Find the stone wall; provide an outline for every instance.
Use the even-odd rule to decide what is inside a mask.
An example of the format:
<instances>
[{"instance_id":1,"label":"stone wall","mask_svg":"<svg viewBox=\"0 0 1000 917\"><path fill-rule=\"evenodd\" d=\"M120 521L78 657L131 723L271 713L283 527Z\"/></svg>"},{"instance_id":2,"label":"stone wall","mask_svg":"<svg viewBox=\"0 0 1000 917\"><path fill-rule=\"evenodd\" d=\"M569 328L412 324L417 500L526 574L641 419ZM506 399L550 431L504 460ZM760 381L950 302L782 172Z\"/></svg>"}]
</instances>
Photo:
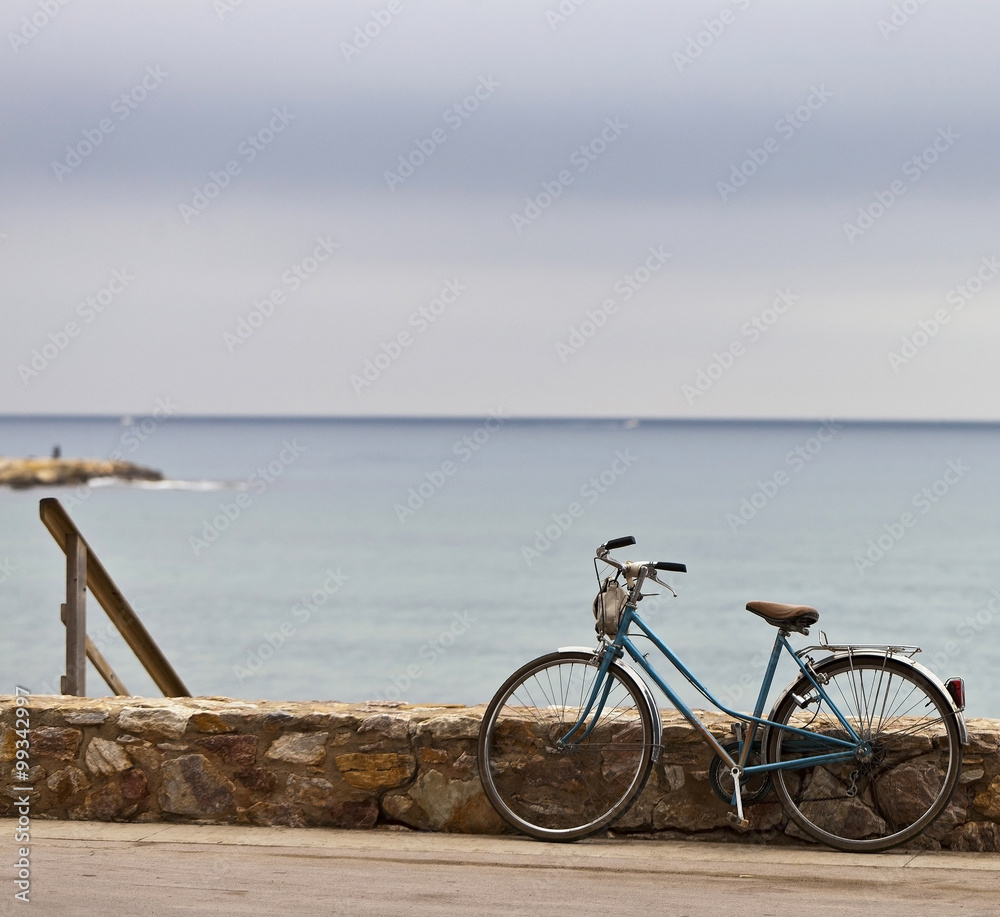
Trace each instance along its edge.
<instances>
[{"instance_id":1,"label":"stone wall","mask_svg":"<svg viewBox=\"0 0 1000 917\"><path fill-rule=\"evenodd\" d=\"M483 707L370 704L245 702L221 698L166 699L41 697L28 698L30 755L26 782L15 779L16 742L14 697L0 697L0 816L15 817L15 800L29 790L31 817L364 828L387 825L463 833L500 833L506 829L481 791L475 746ZM725 819L729 808L712 794L707 774L712 754L678 714L664 712L664 753L636 805L615 827L616 832L799 844L774 796L747 810L752 830L738 833ZM920 843L960 850L1000 850L1000 720L972 720L961 781L951 806ZM728 734L729 720L723 716L705 715L710 728L720 737Z\"/></svg>"}]
</instances>

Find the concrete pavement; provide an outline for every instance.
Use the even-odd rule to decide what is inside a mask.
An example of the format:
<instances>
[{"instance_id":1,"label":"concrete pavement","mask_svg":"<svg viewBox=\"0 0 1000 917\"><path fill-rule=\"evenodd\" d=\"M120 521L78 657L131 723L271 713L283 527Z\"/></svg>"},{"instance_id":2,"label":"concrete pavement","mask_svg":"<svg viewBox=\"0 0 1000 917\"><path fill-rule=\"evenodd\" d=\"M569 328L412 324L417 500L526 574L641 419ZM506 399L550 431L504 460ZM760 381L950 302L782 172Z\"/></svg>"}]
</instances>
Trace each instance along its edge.
<instances>
[{"instance_id":1,"label":"concrete pavement","mask_svg":"<svg viewBox=\"0 0 1000 917\"><path fill-rule=\"evenodd\" d=\"M616 914L700 917L731 912L753 915L908 915L954 913L995 917L1000 911L1000 854L911 851L859 856L814 848L603 838L559 846L520 838L437 834L390 830L358 831L50 821L35 819L31 825L31 904L15 902L13 821L0 820L5 841L0 844L0 914L83 915L238 914L242 915L327 914L380 917L389 914L499 916Z\"/></svg>"}]
</instances>

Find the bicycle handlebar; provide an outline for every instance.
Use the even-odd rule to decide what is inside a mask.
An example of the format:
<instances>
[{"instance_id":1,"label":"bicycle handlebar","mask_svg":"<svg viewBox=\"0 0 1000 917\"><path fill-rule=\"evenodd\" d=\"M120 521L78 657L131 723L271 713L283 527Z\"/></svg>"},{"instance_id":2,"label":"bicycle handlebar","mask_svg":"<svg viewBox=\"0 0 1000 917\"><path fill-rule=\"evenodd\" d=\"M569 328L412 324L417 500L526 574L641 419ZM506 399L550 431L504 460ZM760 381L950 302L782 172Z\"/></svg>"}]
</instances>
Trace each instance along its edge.
<instances>
[{"instance_id":1,"label":"bicycle handlebar","mask_svg":"<svg viewBox=\"0 0 1000 917\"><path fill-rule=\"evenodd\" d=\"M637 568L643 566L651 568L653 570L687 573L686 564L664 561L631 563L625 566L608 557L609 551L622 547L633 545L637 542L633 536L624 536L608 541L597 548L596 555L600 560L613 566L620 570L625 570L626 566Z\"/></svg>"},{"instance_id":2,"label":"bicycle handlebar","mask_svg":"<svg viewBox=\"0 0 1000 917\"><path fill-rule=\"evenodd\" d=\"M625 536L613 539L600 546L599 551L603 548L609 551L622 547L633 545L636 543L634 536Z\"/></svg>"}]
</instances>

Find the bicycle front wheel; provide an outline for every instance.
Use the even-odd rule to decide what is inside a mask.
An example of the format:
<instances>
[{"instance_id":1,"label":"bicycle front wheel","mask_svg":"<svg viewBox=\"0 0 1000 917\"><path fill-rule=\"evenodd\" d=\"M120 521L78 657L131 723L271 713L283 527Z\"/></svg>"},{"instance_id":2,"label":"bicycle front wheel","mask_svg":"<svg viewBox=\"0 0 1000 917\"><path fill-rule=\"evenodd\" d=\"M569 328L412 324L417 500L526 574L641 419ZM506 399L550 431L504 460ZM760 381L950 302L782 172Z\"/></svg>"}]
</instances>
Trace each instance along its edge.
<instances>
[{"instance_id":1,"label":"bicycle front wheel","mask_svg":"<svg viewBox=\"0 0 1000 917\"><path fill-rule=\"evenodd\" d=\"M479 737L479 771L484 790L497 812L515 829L536 838L553 841L577 840L607 827L624 814L645 785L652 763L653 719L643 692L621 667L613 663L598 693L594 707L581 723L599 673L599 663L591 653L568 651L541 656L515 672L498 691L486 709Z\"/></svg>"},{"instance_id":2,"label":"bicycle front wheel","mask_svg":"<svg viewBox=\"0 0 1000 917\"><path fill-rule=\"evenodd\" d=\"M913 665L899 658L857 654L821 662L815 669L817 680L860 738L868 743L871 752L845 761L772 772L775 791L791 819L810 837L840 850L861 852L884 850L910 840L925 830L947 806L960 774L962 751L955 711L943 693ZM787 762L836 751L819 736L848 739L849 735L811 681L803 677L777 704L773 720L815 733L816 739L771 727L767 742L769 762Z\"/></svg>"}]
</instances>

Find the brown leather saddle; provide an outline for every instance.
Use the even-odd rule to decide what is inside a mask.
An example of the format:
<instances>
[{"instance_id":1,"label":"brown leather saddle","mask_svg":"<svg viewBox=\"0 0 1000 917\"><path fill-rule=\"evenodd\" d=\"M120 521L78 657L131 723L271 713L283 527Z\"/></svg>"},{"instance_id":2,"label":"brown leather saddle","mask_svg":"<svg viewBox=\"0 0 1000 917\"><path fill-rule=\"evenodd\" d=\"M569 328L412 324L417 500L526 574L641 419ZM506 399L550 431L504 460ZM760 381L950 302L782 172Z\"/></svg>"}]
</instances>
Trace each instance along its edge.
<instances>
[{"instance_id":1,"label":"brown leather saddle","mask_svg":"<svg viewBox=\"0 0 1000 917\"><path fill-rule=\"evenodd\" d=\"M804 634L809 634L809 626L819 621L819 612L810 606L785 604L760 601L751 601L746 604L747 610L763 618L770 624L779 628Z\"/></svg>"}]
</instances>

